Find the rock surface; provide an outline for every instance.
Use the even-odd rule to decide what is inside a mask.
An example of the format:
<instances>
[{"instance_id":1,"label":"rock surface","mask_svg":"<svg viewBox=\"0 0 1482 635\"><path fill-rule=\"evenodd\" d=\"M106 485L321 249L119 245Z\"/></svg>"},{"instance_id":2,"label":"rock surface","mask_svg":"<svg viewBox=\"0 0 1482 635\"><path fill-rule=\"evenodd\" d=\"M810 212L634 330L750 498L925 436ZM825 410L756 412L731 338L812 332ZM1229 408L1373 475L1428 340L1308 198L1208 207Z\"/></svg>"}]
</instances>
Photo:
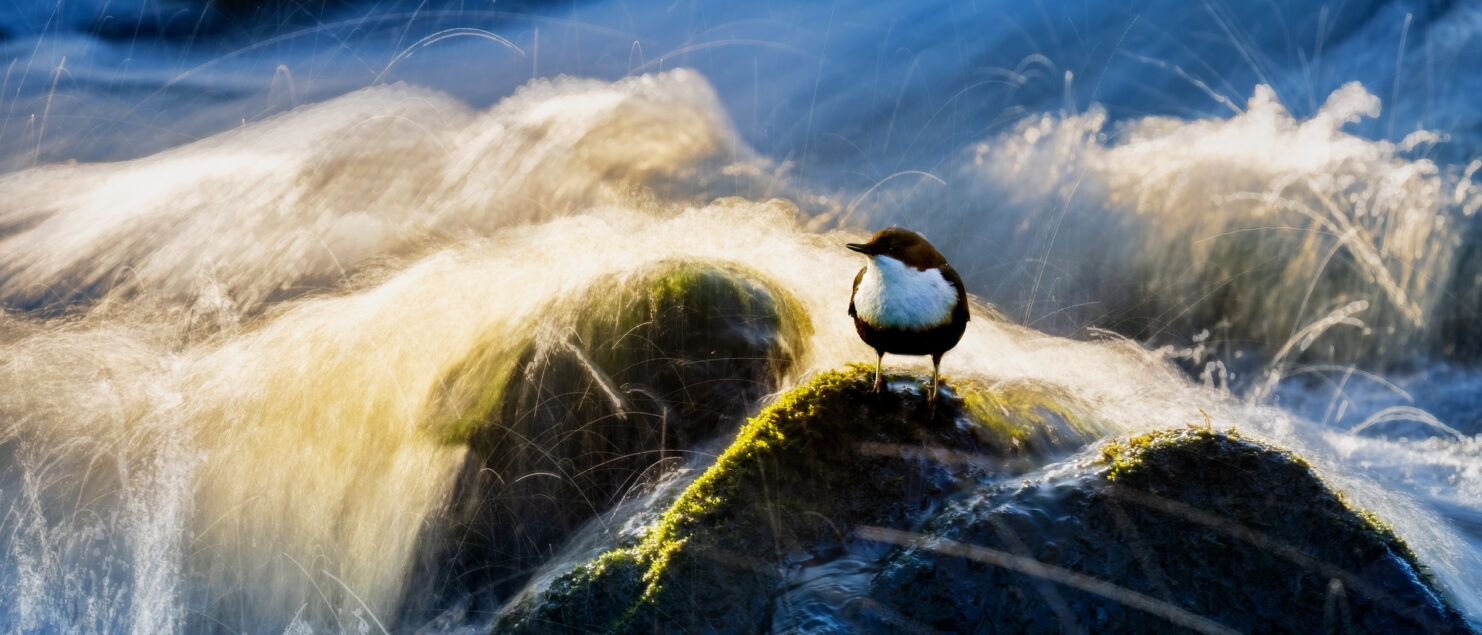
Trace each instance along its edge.
<instances>
[{"instance_id":1,"label":"rock surface","mask_svg":"<svg viewBox=\"0 0 1482 635\"><path fill-rule=\"evenodd\" d=\"M775 391L801 348L808 324L784 294L753 275L732 268L667 262L644 271L606 279L576 297L602 299L566 312L571 318L566 327L534 337L523 349L506 345L478 351L449 372L445 382L456 420L444 431L450 442L468 444L469 450L441 524L424 530L403 617L406 623L421 623L446 608L439 604L448 598L473 598L472 610L489 609L517 588L580 525L609 508L665 459L676 460L680 450L735 430L763 395ZM472 396L452 397L461 385Z\"/></svg>"},{"instance_id":2,"label":"rock surface","mask_svg":"<svg viewBox=\"0 0 1482 635\"><path fill-rule=\"evenodd\" d=\"M543 594L521 598L506 610L495 632L589 631L644 632L756 631L782 618L781 629L807 628L814 618L825 620L835 592L826 587L841 573L846 579L889 553L877 542L860 538L859 527L910 528L964 487L1013 470L1016 463L1035 452L1067 452L1095 438L1099 432L1074 420L1069 409L1038 391L1019 386L991 397L960 398L948 387L934 412L913 377L910 388L872 395L873 367L857 366L847 371L823 373L786 395L749 422L730 448L681 495L638 544L616 548L556 579Z\"/></svg>"},{"instance_id":3,"label":"rock surface","mask_svg":"<svg viewBox=\"0 0 1482 635\"><path fill-rule=\"evenodd\" d=\"M1296 456L1235 435L1201 428L1150 433L1070 461L1048 463L1105 435L1080 417L1074 400L1048 390L1008 386L947 388L935 414L926 406L919 383L871 396L872 368L822 373L750 420L733 445L641 536L556 576L548 587L523 594L504 608L493 632L1061 632L1066 629L1099 632L1466 632L1467 625L1434 589L1408 548L1377 519L1349 507ZM1027 465L1051 467L1016 477Z\"/></svg>"},{"instance_id":4,"label":"rock surface","mask_svg":"<svg viewBox=\"0 0 1482 635\"><path fill-rule=\"evenodd\" d=\"M947 507L890 559L872 585L871 598L897 612L872 616L880 629L921 628L954 632L1080 630L1132 633L1192 629L1203 631L1389 633L1466 631L1465 623L1426 582L1412 552L1387 528L1370 515L1350 509L1299 457L1238 436L1204 429L1153 432L1104 449L1098 460L1044 478L983 489ZM1051 583L1044 572L1022 566L1018 556L1055 568L1048 575L1079 574L1081 586ZM1094 581L1111 582L1114 589L1098 589ZM1151 610L1128 605L1150 600Z\"/></svg>"}]
</instances>

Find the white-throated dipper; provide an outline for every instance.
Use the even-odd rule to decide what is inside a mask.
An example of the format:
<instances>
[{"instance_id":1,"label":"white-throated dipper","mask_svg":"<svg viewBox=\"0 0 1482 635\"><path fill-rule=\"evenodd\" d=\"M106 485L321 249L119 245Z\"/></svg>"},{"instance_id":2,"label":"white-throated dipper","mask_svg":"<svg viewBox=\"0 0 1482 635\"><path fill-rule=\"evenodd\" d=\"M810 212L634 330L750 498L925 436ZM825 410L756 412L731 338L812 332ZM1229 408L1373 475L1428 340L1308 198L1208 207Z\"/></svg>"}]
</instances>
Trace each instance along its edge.
<instances>
[{"instance_id":1,"label":"white-throated dipper","mask_svg":"<svg viewBox=\"0 0 1482 635\"><path fill-rule=\"evenodd\" d=\"M869 256L868 264L855 276L849 309L860 338L878 353L874 391L879 392L882 386L881 367L884 353L903 355L931 355L933 365L932 402L936 399L939 367L942 355L958 343L970 318L965 289L959 276L936 249L920 234L898 227L878 231L867 244L846 244L849 249Z\"/></svg>"}]
</instances>

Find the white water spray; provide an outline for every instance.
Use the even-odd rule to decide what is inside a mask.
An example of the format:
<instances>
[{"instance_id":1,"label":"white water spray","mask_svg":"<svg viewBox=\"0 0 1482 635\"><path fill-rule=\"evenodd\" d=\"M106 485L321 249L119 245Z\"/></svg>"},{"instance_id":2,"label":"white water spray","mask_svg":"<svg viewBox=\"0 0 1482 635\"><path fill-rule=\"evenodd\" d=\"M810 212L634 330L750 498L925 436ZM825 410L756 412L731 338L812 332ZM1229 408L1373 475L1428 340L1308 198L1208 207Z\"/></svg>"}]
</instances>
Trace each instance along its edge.
<instances>
[{"instance_id":1,"label":"white water spray","mask_svg":"<svg viewBox=\"0 0 1482 635\"><path fill-rule=\"evenodd\" d=\"M13 630L166 631L195 627L243 630L372 628L394 616L417 532L447 494L464 448L442 442L438 381L472 350L509 347L583 306L578 294L596 281L659 261L688 260L740 264L795 294L815 327L797 367L800 374L871 358L844 311L859 259L841 246L862 236L851 232L817 234L789 201L730 198L701 203L672 181L694 178L704 185L758 173L700 76L683 71L604 84L590 81L540 82L482 114L410 88L376 88L156 156L113 165L44 167L3 177L5 188L19 194L4 207L3 298L16 305L73 307L64 317L0 315L0 451L4 454L0 581L16 598L0 612L0 625ZM987 382L1022 382L1059 387L1085 404L1097 422L1122 434L1212 420L1294 449L1355 501L1395 523L1465 611L1482 616L1472 590L1482 588L1480 549L1413 497L1430 483L1387 478L1414 463L1388 457L1375 469L1356 468L1352 456L1385 456L1368 440L1327 430L1272 408L1242 404L1221 391L1192 384L1162 359L1127 339L1078 343L991 318L980 305L972 329L943 362L943 374ZM1198 198L1180 186L1218 170L1214 153L1198 175L1109 172L1103 187L1113 201L1133 181L1165 184L1169 203L1149 206L1147 214ZM1446 445L1461 489L1478 488L1477 457ZM1144 125L1181 138L1224 133L1155 120ZM1431 291L1388 268L1406 297L1396 310ZM1108 170L1125 162L1113 147L1096 160ZM1399 181L1429 187L1436 175L1422 170ZM1413 202L1379 208L1401 220Z\"/></svg>"}]
</instances>

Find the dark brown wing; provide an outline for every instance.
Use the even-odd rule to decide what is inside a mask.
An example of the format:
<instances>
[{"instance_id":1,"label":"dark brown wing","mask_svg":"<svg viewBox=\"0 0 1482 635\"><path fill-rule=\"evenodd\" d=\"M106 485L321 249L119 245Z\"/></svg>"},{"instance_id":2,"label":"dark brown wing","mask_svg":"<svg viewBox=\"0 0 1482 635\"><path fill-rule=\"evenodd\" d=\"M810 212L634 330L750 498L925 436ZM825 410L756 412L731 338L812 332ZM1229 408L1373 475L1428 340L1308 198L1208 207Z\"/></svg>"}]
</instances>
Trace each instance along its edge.
<instances>
[{"instance_id":1,"label":"dark brown wing","mask_svg":"<svg viewBox=\"0 0 1482 635\"><path fill-rule=\"evenodd\" d=\"M965 287L960 277L950 265L943 263L939 269L942 275L957 291L957 303L954 309L954 320L959 320L965 322L969 320L969 308Z\"/></svg>"},{"instance_id":2,"label":"dark brown wing","mask_svg":"<svg viewBox=\"0 0 1482 635\"><path fill-rule=\"evenodd\" d=\"M856 310L854 304L854 295L858 288L867 267L860 270L854 279L851 291L850 301L848 310L848 314L852 317L856 317Z\"/></svg>"}]
</instances>

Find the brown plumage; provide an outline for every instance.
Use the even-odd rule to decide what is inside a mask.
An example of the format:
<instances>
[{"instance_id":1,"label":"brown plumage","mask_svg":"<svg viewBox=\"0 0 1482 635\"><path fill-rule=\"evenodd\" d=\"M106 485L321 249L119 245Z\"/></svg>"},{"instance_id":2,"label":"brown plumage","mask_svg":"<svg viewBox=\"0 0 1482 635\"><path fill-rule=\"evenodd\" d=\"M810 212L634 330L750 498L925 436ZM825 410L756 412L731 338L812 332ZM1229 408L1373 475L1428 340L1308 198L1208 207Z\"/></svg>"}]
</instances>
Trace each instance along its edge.
<instances>
[{"instance_id":1,"label":"brown plumage","mask_svg":"<svg viewBox=\"0 0 1482 635\"><path fill-rule=\"evenodd\" d=\"M878 392L882 385L880 366L885 353L905 355L930 355L933 363L932 400L936 397L940 361L943 354L958 343L969 319L966 291L960 277L933 246L922 235L893 226L876 233L868 243L846 245L850 249L870 256L870 263L855 276L849 310L861 339L877 351L877 371L874 389Z\"/></svg>"}]
</instances>

